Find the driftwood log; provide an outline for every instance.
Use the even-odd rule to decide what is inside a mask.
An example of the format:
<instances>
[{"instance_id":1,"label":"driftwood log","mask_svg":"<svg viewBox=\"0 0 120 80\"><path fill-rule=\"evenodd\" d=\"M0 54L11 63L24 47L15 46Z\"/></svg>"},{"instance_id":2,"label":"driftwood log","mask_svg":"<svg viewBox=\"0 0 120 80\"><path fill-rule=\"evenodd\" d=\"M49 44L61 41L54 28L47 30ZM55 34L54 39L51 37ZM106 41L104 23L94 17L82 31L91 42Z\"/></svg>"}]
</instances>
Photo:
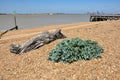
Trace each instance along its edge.
<instances>
[{"instance_id":1,"label":"driftwood log","mask_svg":"<svg viewBox=\"0 0 120 80\"><path fill-rule=\"evenodd\" d=\"M42 33L39 35L35 37L34 37L22 44L15 45L13 44L10 45L10 52L17 54L19 54L27 52L38 48L53 41L57 39L63 38L67 37L65 35L61 33L61 29L57 29L55 32L51 33L47 31Z\"/></svg>"}]
</instances>

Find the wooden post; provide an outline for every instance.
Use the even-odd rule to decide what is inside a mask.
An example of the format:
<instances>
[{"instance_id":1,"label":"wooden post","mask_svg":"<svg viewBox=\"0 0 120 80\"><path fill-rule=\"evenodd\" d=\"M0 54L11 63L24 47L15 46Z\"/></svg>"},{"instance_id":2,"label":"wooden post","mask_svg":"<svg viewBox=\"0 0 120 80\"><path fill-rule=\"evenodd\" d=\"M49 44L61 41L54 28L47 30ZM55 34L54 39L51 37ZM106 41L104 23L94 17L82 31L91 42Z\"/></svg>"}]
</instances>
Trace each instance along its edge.
<instances>
[{"instance_id":1,"label":"wooden post","mask_svg":"<svg viewBox=\"0 0 120 80\"><path fill-rule=\"evenodd\" d=\"M14 19L14 21L15 27L14 27L17 31L18 29L18 28L16 20L16 11L13 11Z\"/></svg>"},{"instance_id":2,"label":"wooden post","mask_svg":"<svg viewBox=\"0 0 120 80\"><path fill-rule=\"evenodd\" d=\"M18 30L18 27L16 21L16 16L14 14L14 21L15 27L12 28L7 30L0 34L0 40L2 36L3 35L7 33L7 32L15 29Z\"/></svg>"},{"instance_id":3,"label":"wooden post","mask_svg":"<svg viewBox=\"0 0 120 80\"><path fill-rule=\"evenodd\" d=\"M14 14L14 19L15 25L15 29L18 30L18 27L16 21L16 16Z\"/></svg>"},{"instance_id":4,"label":"wooden post","mask_svg":"<svg viewBox=\"0 0 120 80\"><path fill-rule=\"evenodd\" d=\"M91 15L89 20L91 23L91 20L92 16Z\"/></svg>"},{"instance_id":5,"label":"wooden post","mask_svg":"<svg viewBox=\"0 0 120 80\"><path fill-rule=\"evenodd\" d=\"M15 26L17 26L16 21L16 16L14 16Z\"/></svg>"}]
</instances>

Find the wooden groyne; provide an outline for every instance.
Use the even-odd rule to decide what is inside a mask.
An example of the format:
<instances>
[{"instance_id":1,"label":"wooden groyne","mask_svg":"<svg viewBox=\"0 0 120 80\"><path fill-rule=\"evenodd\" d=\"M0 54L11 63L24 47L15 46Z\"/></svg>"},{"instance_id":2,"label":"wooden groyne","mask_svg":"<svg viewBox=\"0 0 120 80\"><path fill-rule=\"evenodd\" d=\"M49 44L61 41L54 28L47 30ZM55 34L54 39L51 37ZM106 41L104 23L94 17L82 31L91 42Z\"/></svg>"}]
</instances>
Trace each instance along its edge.
<instances>
[{"instance_id":1,"label":"wooden groyne","mask_svg":"<svg viewBox=\"0 0 120 80\"><path fill-rule=\"evenodd\" d=\"M102 21L113 20L120 20L120 15L90 15L90 22L98 21Z\"/></svg>"},{"instance_id":2,"label":"wooden groyne","mask_svg":"<svg viewBox=\"0 0 120 80\"><path fill-rule=\"evenodd\" d=\"M12 28L7 30L0 34L0 40L1 38L1 37L9 31L16 30L18 30L18 26L16 24L16 26Z\"/></svg>"}]
</instances>

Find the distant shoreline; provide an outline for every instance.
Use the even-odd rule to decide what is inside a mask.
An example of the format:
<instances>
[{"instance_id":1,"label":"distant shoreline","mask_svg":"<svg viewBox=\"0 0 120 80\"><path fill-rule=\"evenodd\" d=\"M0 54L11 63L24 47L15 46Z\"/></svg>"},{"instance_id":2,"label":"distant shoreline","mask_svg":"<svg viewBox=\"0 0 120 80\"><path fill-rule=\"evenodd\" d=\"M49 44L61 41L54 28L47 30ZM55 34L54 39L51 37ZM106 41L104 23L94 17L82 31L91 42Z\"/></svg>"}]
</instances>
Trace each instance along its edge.
<instances>
[{"instance_id":1,"label":"distant shoreline","mask_svg":"<svg viewBox=\"0 0 120 80\"><path fill-rule=\"evenodd\" d=\"M18 13L15 15L51 15L49 14L56 15L87 15L85 14L79 14L75 13L77 14L73 13L75 14L69 13L47 13L35 14L22 14ZM0 13L0 15L13 15L15 14L10 14L12 13L8 14L4 13ZM89 15L91 14L86 14Z\"/></svg>"}]
</instances>

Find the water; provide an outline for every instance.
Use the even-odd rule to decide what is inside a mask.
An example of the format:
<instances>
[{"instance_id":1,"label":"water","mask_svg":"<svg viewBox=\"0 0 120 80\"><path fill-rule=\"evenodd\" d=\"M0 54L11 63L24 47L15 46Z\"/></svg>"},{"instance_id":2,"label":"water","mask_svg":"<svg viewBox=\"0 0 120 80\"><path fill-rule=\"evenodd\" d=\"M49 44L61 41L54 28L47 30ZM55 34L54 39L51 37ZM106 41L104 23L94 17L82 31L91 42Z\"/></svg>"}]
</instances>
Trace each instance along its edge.
<instances>
[{"instance_id":1,"label":"water","mask_svg":"<svg viewBox=\"0 0 120 80\"><path fill-rule=\"evenodd\" d=\"M51 25L62 24L70 23L79 22L87 22L89 21L89 17L91 16L87 15L83 15L71 14L66 14L52 15L43 14L45 15L40 14L42 15L16 15L17 20L17 24L20 30L21 29L30 28L34 28L38 27ZM15 27L14 20L14 19L13 15L0 15L0 31L4 31L9 29Z\"/></svg>"}]
</instances>

